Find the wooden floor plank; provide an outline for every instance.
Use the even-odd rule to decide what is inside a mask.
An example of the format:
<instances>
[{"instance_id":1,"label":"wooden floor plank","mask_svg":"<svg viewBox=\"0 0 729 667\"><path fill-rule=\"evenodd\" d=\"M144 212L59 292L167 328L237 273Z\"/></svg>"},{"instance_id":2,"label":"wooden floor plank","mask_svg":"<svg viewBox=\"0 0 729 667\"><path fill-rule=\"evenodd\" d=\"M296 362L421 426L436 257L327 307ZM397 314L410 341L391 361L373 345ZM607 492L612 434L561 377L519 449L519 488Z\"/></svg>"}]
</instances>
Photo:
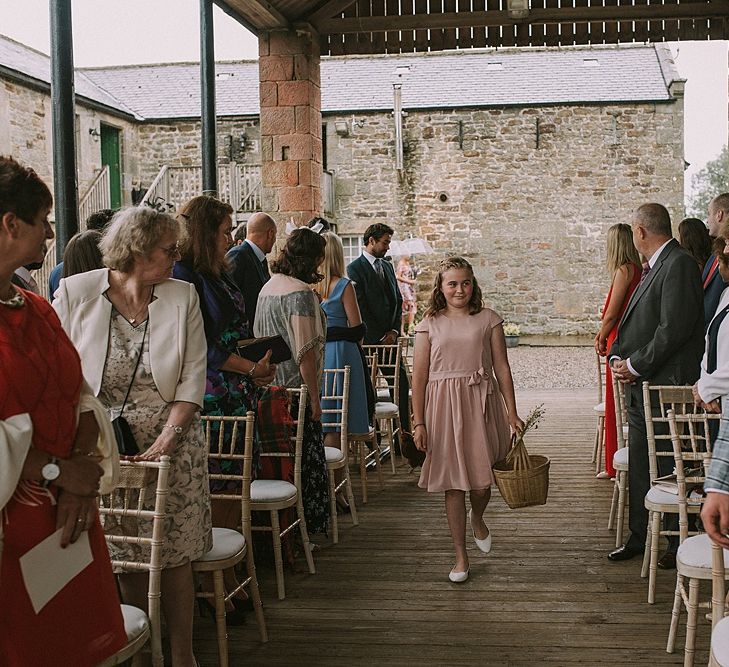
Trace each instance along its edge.
<instances>
[{"instance_id":1,"label":"wooden floor plank","mask_svg":"<svg viewBox=\"0 0 729 667\"><path fill-rule=\"evenodd\" d=\"M229 628L230 665L274 666L279 665L507 665L678 665L683 663L684 615L674 655L664 652L676 575L659 570L656 605L646 604L646 581L639 577L640 562L611 563L605 559L616 538L606 528L612 485L606 480L596 480L590 458L595 426L593 390L544 390L524 392L517 397L522 413L543 401L548 412L544 423L526 440L530 451L551 457L550 502L544 507L510 511L496 491L485 517L493 533L494 546L491 555L482 557L469 537L471 576L466 585L453 585L446 580L454 559L441 494L428 494L417 487L417 477L401 465L395 477L386 466L384 491L371 491L369 504L360 508L360 527L352 527L346 517L340 521L340 544L333 546L322 536L317 536L316 575L307 574L302 558L286 576L287 599L278 601L272 567L262 562L258 567L270 637L269 644L260 644L252 615L244 627ZM195 653L203 667L218 664L213 621L195 617ZM707 663L709 623L699 622L696 665Z\"/></svg>"}]
</instances>

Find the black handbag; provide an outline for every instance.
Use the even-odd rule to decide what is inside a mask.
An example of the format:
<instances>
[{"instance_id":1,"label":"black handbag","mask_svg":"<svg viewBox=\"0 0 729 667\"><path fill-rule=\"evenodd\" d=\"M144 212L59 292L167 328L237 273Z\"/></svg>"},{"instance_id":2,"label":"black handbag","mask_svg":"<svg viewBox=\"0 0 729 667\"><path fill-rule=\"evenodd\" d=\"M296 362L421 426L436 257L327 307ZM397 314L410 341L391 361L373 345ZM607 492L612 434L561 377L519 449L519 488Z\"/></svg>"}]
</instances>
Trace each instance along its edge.
<instances>
[{"instance_id":1,"label":"black handbag","mask_svg":"<svg viewBox=\"0 0 729 667\"><path fill-rule=\"evenodd\" d=\"M123 416L123 412L131 390L142 355L149 319L147 319L139 352L121 410L118 416L111 421L113 427L118 449L120 455L125 456L134 456L140 453L139 449L128 421Z\"/></svg>"}]
</instances>

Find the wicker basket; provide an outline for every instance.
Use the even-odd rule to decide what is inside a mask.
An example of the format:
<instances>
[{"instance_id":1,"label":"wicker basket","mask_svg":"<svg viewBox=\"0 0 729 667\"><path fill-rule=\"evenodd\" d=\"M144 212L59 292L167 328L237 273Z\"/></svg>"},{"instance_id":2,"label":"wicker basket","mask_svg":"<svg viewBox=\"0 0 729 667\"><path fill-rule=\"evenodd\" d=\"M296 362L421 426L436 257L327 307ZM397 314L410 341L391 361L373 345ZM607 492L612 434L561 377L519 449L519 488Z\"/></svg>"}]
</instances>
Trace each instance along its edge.
<instances>
[{"instance_id":1,"label":"wicker basket","mask_svg":"<svg viewBox=\"0 0 729 667\"><path fill-rule=\"evenodd\" d=\"M505 459L496 463L493 467L494 474L498 488L507 505L512 509L546 504L549 484L549 473L550 461L546 456L528 454L522 438L520 438L511 448Z\"/></svg>"}]
</instances>

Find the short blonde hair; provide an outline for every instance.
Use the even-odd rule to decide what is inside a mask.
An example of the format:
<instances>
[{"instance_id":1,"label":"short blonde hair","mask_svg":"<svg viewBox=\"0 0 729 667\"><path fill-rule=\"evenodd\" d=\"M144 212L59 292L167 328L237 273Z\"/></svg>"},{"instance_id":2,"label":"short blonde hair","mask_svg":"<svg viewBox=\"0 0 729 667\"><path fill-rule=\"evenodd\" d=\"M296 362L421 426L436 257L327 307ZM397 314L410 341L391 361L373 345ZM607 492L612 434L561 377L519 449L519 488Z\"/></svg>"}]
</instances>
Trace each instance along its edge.
<instances>
[{"instance_id":1,"label":"short blonde hair","mask_svg":"<svg viewBox=\"0 0 729 667\"><path fill-rule=\"evenodd\" d=\"M103 256L104 263L108 268L127 273L132 269L138 258L149 255L158 244L164 235L172 232L179 236L181 232L181 225L175 218L166 213L157 211L150 207L142 205L121 210L115 214L105 231L99 246Z\"/></svg>"},{"instance_id":2,"label":"short blonde hair","mask_svg":"<svg viewBox=\"0 0 729 667\"><path fill-rule=\"evenodd\" d=\"M329 298L331 277L336 276L344 277L345 273L343 244L339 236L332 232L325 232L320 235L325 239L326 244L324 252L324 259L318 270L325 277L322 281L316 284L315 289L323 299Z\"/></svg>"}]
</instances>

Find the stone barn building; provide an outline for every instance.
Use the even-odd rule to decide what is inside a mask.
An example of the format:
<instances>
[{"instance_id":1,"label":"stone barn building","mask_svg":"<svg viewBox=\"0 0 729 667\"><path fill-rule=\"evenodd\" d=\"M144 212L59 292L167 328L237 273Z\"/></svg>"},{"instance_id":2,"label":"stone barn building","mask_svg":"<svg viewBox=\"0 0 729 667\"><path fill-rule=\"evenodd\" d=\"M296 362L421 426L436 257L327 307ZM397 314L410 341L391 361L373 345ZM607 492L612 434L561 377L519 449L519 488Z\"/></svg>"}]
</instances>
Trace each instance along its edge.
<instances>
[{"instance_id":1,"label":"stone barn building","mask_svg":"<svg viewBox=\"0 0 729 667\"><path fill-rule=\"evenodd\" d=\"M683 85L665 45L508 49L393 56L358 56L321 58L323 213L336 224L350 259L360 253L360 233L371 223L381 221L396 227L399 237L422 236L436 249L436 256L415 256L415 263L422 269L420 289L427 294L435 261L447 254L463 254L474 263L488 303L527 333L567 335L593 333L608 281L604 266L606 230L611 224L629 221L631 210L649 200L666 204L677 224L683 214ZM145 199L178 203L201 191L199 65L180 63L77 70L77 161L81 205L106 200L114 207ZM239 221L267 205L260 174L261 150L274 151L273 178L283 189L305 181L306 174L297 173L297 146L260 145L259 103L280 105L279 128L309 122L297 112L298 87L267 86L254 62L220 62L216 70L219 195L232 203ZM36 168L49 183L52 178L48 57L0 36L0 153L10 153Z\"/></svg>"}]
</instances>

